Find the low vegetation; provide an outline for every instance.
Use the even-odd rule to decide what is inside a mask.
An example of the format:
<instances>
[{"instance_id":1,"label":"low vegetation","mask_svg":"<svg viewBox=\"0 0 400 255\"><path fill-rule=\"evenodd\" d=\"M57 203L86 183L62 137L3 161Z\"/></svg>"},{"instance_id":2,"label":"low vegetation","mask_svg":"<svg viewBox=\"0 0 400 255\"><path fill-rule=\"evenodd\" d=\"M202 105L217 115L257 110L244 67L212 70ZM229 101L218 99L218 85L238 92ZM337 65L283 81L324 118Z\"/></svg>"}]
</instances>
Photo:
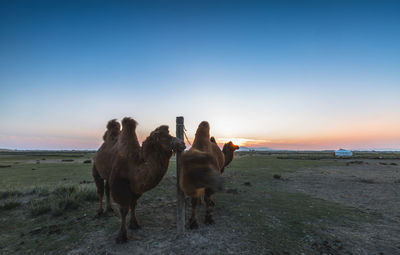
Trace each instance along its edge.
<instances>
[{"instance_id":1,"label":"low vegetation","mask_svg":"<svg viewBox=\"0 0 400 255\"><path fill-rule=\"evenodd\" d=\"M28 209L30 216L36 216L44 214L49 213L54 216L60 216L69 211L75 210L80 207L84 206L84 202L91 201L97 201L98 198L95 189L93 188L82 187L78 185L69 185L65 186L61 186L57 187L50 192L47 188L36 188L26 194L34 194L38 195L29 201Z\"/></svg>"},{"instance_id":2,"label":"low vegetation","mask_svg":"<svg viewBox=\"0 0 400 255\"><path fill-rule=\"evenodd\" d=\"M337 229L351 233L356 230L360 233L365 225L375 224L382 220L382 215L372 210L366 210L287 189L286 186L292 181L290 175L304 169L315 169L340 167L349 171L354 167L375 166L394 171L398 165L380 165L382 159L374 160L370 154L368 159L362 159L363 163L352 163L346 167L347 162L360 160L341 160L325 158L320 160L296 159L287 160L277 159L283 155L248 153L240 152L223 174L225 182L225 191L215 195L216 201L215 212L216 224L208 227L202 224L200 230L189 231L178 240L175 235L176 176L174 158L170 163L170 167L166 175L157 187L143 196L138 205L137 217L142 226L142 230L129 232L131 238L126 245L116 246L114 238L118 230L118 213L113 213L100 217L95 217L98 205L96 190L91 175L91 164L82 164L83 161L61 162L67 152L57 155L53 152L45 155L32 153L28 155L0 155L0 164L13 166L0 169L0 254L41 254L48 253L65 254L71 251L96 254L103 253L165 253L186 254L195 253L288 254L338 254L357 253L357 247L362 248L363 241L356 235L353 241L343 237ZM359 184L372 188L379 185L378 181L370 177L354 179ZM398 177L389 181L394 185L398 185L399 181ZM91 158L90 154L81 154L85 158ZM189 216L190 210L189 203L186 212ZM391 158L390 163L399 163ZM40 165L36 164L36 160L40 160Z\"/></svg>"},{"instance_id":3,"label":"low vegetation","mask_svg":"<svg viewBox=\"0 0 400 255\"><path fill-rule=\"evenodd\" d=\"M3 210L10 210L15 208L21 205L21 202L17 201L19 200L14 199L8 199L6 200L2 203L0 205L0 211Z\"/></svg>"}]
</instances>

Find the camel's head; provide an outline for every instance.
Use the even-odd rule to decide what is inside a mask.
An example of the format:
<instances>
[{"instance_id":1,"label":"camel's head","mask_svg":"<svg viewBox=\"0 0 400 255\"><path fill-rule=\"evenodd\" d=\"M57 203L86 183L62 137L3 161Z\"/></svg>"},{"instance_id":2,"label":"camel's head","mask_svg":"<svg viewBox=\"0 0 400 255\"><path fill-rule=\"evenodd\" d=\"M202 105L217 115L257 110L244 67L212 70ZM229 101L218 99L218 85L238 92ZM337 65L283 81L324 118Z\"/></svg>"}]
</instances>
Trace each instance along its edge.
<instances>
[{"instance_id":1,"label":"camel's head","mask_svg":"<svg viewBox=\"0 0 400 255\"><path fill-rule=\"evenodd\" d=\"M230 142L224 144L223 148L223 152L226 153L233 153L234 151L239 149L240 147L232 143L232 141L228 141Z\"/></svg>"},{"instance_id":2,"label":"camel's head","mask_svg":"<svg viewBox=\"0 0 400 255\"><path fill-rule=\"evenodd\" d=\"M160 148L162 151L170 153L178 151L182 151L185 149L185 145L183 141L177 138L173 137L169 134L169 127L165 125L163 125L154 130L146 140L152 141L152 145L153 144Z\"/></svg>"},{"instance_id":3,"label":"camel's head","mask_svg":"<svg viewBox=\"0 0 400 255\"><path fill-rule=\"evenodd\" d=\"M172 146L173 152L180 152L184 151L186 147L184 141L178 138L174 137L172 139Z\"/></svg>"}]
</instances>

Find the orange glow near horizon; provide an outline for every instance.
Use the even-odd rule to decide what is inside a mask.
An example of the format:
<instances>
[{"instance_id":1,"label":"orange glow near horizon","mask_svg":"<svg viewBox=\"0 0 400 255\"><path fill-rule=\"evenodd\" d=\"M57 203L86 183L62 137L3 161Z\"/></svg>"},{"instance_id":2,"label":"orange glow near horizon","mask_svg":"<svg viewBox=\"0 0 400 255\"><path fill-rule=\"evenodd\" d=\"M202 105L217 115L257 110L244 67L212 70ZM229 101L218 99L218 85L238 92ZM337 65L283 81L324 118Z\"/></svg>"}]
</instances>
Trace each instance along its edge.
<instances>
[{"instance_id":1,"label":"orange glow near horizon","mask_svg":"<svg viewBox=\"0 0 400 255\"><path fill-rule=\"evenodd\" d=\"M341 125L328 125L314 130L313 126L307 127L298 126L295 130L290 128L274 130L268 129L267 124L265 129L257 132L251 129L247 130L246 126L228 125L224 122L220 123L209 121L213 128L210 133L216 138L219 147L230 141L239 146L244 147L265 147L278 150L331 150L341 148L356 150L393 149L398 149L400 145L400 121L393 119L389 121L384 119L367 120L362 123L348 123ZM87 128L74 129L60 128L49 128L39 134L35 134L21 135L10 135L0 134L0 148L33 149L97 149L103 143L102 138L105 128L101 123L94 131ZM143 142L153 128L142 125L138 127L137 133L140 143ZM197 122L187 130L190 142L194 140L194 134ZM173 124L169 123L171 136L175 134ZM231 135L233 136L224 136L224 134ZM226 126L232 127L228 130Z\"/></svg>"},{"instance_id":2,"label":"orange glow near horizon","mask_svg":"<svg viewBox=\"0 0 400 255\"><path fill-rule=\"evenodd\" d=\"M346 134L337 134L329 136L318 135L314 136L310 136L276 139L261 139L237 138L234 137L230 138L216 138L218 144L221 146L225 143L232 141L233 143L242 147L266 147L271 149L296 150L327 150L340 148L355 149L366 149L366 150L378 148L380 143L384 142L388 144L387 148L397 148L400 141L400 134L385 134L381 135L371 134L366 134L361 131L358 135L350 132Z\"/></svg>"},{"instance_id":3,"label":"orange glow near horizon","mask_svg":"<svg viewBox=\"0 0 400 255\"><path fill-rule=\"evenodd\" d=\"M239 138L217 138L217 143L222 144L227 143L230 141L234 144L240 146L245 146L248 144L253 144L266 143L269 141L267 140L257 140L253 139Z\"/></svg>"}]
</instances>

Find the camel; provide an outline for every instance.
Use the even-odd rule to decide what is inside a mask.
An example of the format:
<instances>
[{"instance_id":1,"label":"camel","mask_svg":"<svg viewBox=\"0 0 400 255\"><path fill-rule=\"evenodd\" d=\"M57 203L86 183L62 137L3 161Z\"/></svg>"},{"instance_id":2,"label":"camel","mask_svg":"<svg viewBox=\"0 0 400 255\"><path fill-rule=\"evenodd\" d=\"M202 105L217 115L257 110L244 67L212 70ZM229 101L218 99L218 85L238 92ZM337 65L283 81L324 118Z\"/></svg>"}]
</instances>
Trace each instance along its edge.
<instances>
[{"instance_id":1,"label":"camel","mask_svg":"<svg viewBox=\"0 0 400 255\"><path fill-rule=\"evenodd\" d=\"M100 206L97 212L98 217L104 212L103 205L104 190L106 195L106 212L111 212L112 210L110 195L109 177L111 173L113 160L114 160L117 154L117 148L123 146L128 146L131 153L136 155L138 161L139 159L140 146L135 133L137 123L133 118L125 117L122 121L123 126L131 128L120 130L120 123L115 119L110 120L107 125L107 129L103 137L103 143L94 156L94 162L92 170L92 174L95 182L100 203ZM130 144L126 143L127 139L133 142Z\"/></svg>"},{"instance_id":2,"label":"camel","mask_svg":"<svg viewBox=\"0 0 400 255\"><path fill-rule=\"evenodd\" d=\"M192 209L191 216L187 224L188 228L193 229L198 228L198 224L195 211L197 204L201 203L201 198L204 198L206 205L206 209L205 224L214 224L215 222L212 216L212 211L211 207L215 204L211 196L214 192L223 190L223 180L221 176L221 170L230 163L233 158L233 154L234 150L226 150L226 153L232 153L232 155L228 155L229 161L226 165L225 155L216 143L214 138L210 138L210 127L208 122L204 121L199 124L192 147L181 155L181 163L180 186L184 193L191 197L191 203Z\"/></svg>"},{"instance_id":3,"label":"camel","mask_svg":"<svg viewBox=\"0 0 400 255\"><path fill-rule=\"evenodd\" d=\"M131 126L130 132L126 129L124 129L121 134L120 127L120 123L115 119L110 120L107 125L107 129L103 137L103 143L94 156L94 162L92 172L97 189L97 193L99 198L100 204L97 214L99 216L104 213L103 204L104 190L106 194L106 212L111 212L112 210L110 196L110 191L109 178L112 168L112 164L114 159L117 154L117 144L122 145L130 146L132 153L139 155L140 146L137 140L135 131L137 124L137 122L131 118L127 117L122 120L123 126ZM128 145L125 142L131 135L133 143Z\"/></svg>"},{"instance_id":4,"label":"camel","mask_svg":"<svg viewBox=\"0 0 400 255\"><path fill-rule=\"evenodd\" d=\"M117 244L126 242L128 238L126 226L126 217L130 208L131 214L129 228L134 229L139 229L140 227L136 218L135 210L138 200L144 192L151 190L159 183L167 171L170 159L174 151L183 151L185 148L184 142L176 138L172 137L169 133L168 126L160 126L152 132L143 143L140 153L140 160L137 160L137 156L132 145L132 150L127 146L116 145L118 152L116 157L113 162L112 171L110 177L110 185L112 198L118 204L121 217L121 224L119 232L116 239ZM125 144L134 144L134 141L125 140ZM122 132L124 132L124 122L123 124ZM133 135L129 138L133 140ZM133 133L133 129L130 131Z\"/></svg>"},{"instance_id":5,"label":"camel","mask_svg":"<svg viewBox=\"0 0 400 255\"><path fill-rule=\"evenodd\" d=\"M232 141L228 141L230 142L224 144L222 151L225 157L225 162L223 167L221 170L221 175L224 171L224 168L228 166L232 161L234 156L234 151L239 149L240 147L232 143Z\"/></svg>"},{"instance_id":6,"label":"camel","mask_svg":"<svg viewBox=\"0 0 400 255\"><path fill-rule=\"evenodd\" d=\"M221 175L224 171L224 168L228 166L231 162L233 159L234 155L234 151L239 149L240 147L232 143L232 141L228 141L230 142L224 144L223 147L222 151L224 155L224 162L223 166L220 170ZM210 140L211 142L216 144L216 141L214 137L211 137Z\"/></svg>"}]
</instances>

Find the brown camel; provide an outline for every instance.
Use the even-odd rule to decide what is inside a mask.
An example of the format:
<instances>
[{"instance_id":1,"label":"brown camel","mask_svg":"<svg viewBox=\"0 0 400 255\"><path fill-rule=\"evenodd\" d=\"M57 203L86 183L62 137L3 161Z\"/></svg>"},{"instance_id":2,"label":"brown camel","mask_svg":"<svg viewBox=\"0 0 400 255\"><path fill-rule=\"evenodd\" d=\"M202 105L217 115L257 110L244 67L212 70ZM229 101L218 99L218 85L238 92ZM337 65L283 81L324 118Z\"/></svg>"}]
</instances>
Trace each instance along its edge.
<instances>
[{"instance_id":1,"label":"brown camel","mask_svg":"<svg viewBox=\"0 0 400 255\"><path fill-rule=\"evenodd\" d=\"M142 144L141 153L141 159L138 161L135 153L131 153L127 146L118 146L118 152L117 156L114 160L110 180L111 194L115 202L119 204L121 219L121 225L119 233L116 239L116 243L122 243L127 241L128 237L126 227L126 217L130 208L131 214L129 228L136 229L141 228L136 219L135 210L138 200L143 193L154 188L161 180L167 171L170 159L174 151L182 151L185 147L184 142L171 136L169 133L168 126L160 126L151 133Z\"/></svg>"},{"instance_id":2,"label":"brown camel","mask_svg":"<svg viewBox=\"0 0 400 255\"><path fill-rule=\"evenodd\" d=\"M221 150L216 143L214 138L210 139L210 128L208 122L204 121L199 124L192 147L187 151L182 154L181 161L182 168L180 178L180 186L186 195L191 196L192 213L187 226L192 229L198 228L195 209L203 197L206 203L206 209L205 224L214 224L215 222L212 216L212 211L211 207L215 204L211 197L214 192L222 190L223 186L223 180L221 176L221 170L226 166L224 153ZM230 152L227 149L227 153L232 153L233 155L234 150ZM232 154L230 158L234 158Z\"/></svg>"},{"instance_id":3,"label":"brown camel","mask_svg":"<svg viewBox=\"0 0 400 255\"><path fill-rule=\"evenodd\" d=\"M118 152L117 147L128 147L125 151L129 151L133 154L137 156L137 160L139 160L139 156L140 146L137 139L135 131L136 130L137 122L131 118L125 117L122 121L124 128L121 133L120 128L120 124L114 119L109 121L107 125L107 130L103 137L103 143L94 156L94 162L92 172L96 185L100 204L97 214L100 215L104 212L103 207L103 202L104 190L106 194L106 212L112 211L110 196L110 192L109 177L111 173L113 162Z\"/></svg>"}]
</instances>

